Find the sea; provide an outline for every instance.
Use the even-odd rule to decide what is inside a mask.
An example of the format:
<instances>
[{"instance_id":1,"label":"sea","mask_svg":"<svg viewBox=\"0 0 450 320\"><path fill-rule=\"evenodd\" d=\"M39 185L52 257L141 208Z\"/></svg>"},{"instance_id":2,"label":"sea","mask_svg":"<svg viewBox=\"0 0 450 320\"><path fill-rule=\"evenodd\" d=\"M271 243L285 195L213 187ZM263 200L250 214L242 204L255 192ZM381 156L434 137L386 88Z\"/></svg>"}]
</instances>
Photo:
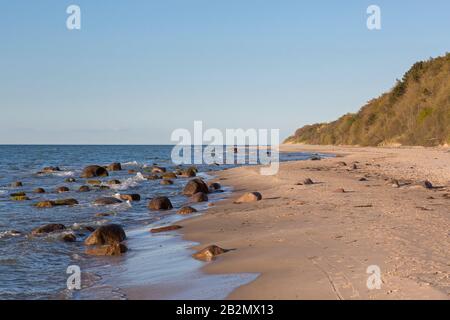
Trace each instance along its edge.
<instances>
[{"instance_id":1,"label":"sea","mask_svg":"<svg viewBox=\"0 0 450 320\"><path fill-rule=\"evenodd\" d=\"M258 274L220 275L207 275L200 271L204 263L191 258L193 242L184 241L180 233L151 234L148 229L173 223L186 218L175 213L178 209L189 202L188 198L181 193L189 178L176 178L173 185L161 185L159 180L145 179L154 165L164 167L170 172L180 167L171 161L172 145L116 145L0 145L0 299L14 300L59 299L129 299L127 293L137 288L148 288L142 298L155 299L223 299L236 288L257 278ZM111 223L120 224L126 231L128 252L119 257L102 257L86 255L83 242L92 228ZM79 187L88 183L80 177L83 168L89 165L107 165L115 162L121 163L123 171L110 171L108 177L96 178L111 189L91 188L90 192L78 192ZM97 206L92 203L97 198L131 193L141 194L141 202L128 202L107 206ZM148 202L155 196L168 196L174 206L173 210L157 212L147 209ZM216 165L196 165L200 177L206 180L213 179L216 171L232 168L238 164ZM64 206L44 209L33 206L37 201L73 198L80 204L73 206ZM32 236L31 232L34 228L51 223L64 224L67 229L62 233L53 233L42 236ZM81 289L68 289L67 281L73 272L72 265L81 269ZM280 161L309 160L314 155L307 153L280 153ZM231 188L224 187L221 191L209 195L210 202L218 201L230 195ZM12 201L11 194L24 191L30 200L22 201ZM197 215L208 211L207 203L192 204L198 211ZM62 236L68 233L75 235L77 240L73 242L62 242ZM48 173L39 173L45 167L59 167L60 171ZM57 194L56 189L63 186L68 187L70 191ZM32 193L35 188L43 188L47 192L42 194ZM108 185L110 179L121 180L120 184ZM257 149L246 148L247 156ZM11 185L18 180L23 184L19 187Z\"/></svg>"}]
</instances>

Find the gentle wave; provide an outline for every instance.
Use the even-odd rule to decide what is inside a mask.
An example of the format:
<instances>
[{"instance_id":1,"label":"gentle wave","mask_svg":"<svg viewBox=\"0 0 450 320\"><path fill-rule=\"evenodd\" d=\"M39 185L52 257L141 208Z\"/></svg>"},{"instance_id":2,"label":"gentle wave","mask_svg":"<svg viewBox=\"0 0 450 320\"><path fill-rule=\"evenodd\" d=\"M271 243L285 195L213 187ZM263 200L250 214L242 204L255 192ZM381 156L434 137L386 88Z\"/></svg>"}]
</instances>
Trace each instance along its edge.
<instances>
[{"instance_id":1,"label":"gentle wave","mask_svg":"<svg viewBox=\"0 0 450 320\"><path fill-rule=\"evenodd\" d=\"M23 235L19 232L14 230L8 230L6 231L0 232L0 239L4 238L13 237L17 237Z\"/></svg>"}]
</instances>

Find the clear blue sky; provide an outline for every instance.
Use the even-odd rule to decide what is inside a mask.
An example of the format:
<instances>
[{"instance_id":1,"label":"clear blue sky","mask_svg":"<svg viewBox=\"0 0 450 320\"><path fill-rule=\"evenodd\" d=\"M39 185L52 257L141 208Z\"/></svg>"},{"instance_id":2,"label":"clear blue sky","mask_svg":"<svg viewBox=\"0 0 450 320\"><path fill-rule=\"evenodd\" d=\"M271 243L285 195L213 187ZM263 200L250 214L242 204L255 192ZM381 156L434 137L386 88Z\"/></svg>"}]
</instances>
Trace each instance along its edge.
<instances>
[{"instance_id":1,"label":"clear blue sky","mask_svg":"<svg viewBox=\"0 0 450 320\"><path fill-rule=\"evenodd\" d=\"M206 127L219 128L280 128L283 139L304 124L333 120L344 113L356 111L367 101L391 87L415 61L443 54L450 49L450 0L345 1L255 0L94 0L71 0L9 1L1 0L0 8L0 143L137 144L170 143L170 133L177 128L192 128L194 120L203 120ZM82 9L82 28L79 32L66 30L66 7L77 3ZM373 32L366 28L366 9L372 3L382 8L382 30Z\"/></svg>"}]
</instances>

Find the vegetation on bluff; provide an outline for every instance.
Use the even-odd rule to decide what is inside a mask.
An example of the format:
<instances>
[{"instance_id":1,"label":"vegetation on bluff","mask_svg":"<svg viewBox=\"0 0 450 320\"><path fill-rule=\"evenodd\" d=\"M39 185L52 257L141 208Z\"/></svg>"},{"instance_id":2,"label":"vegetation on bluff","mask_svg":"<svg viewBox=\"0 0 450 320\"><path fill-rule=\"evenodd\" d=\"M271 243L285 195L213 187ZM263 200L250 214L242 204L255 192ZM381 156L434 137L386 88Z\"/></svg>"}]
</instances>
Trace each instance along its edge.
<instances>
[{"instance_id":1,"label":"vegetation on bluff","mask_svg":"<svg viewBox=\"0 0 450 320\"><path fill-rule=\"evenodd\" d=\"M357 114L346 114L334 122L309 125L298 129L295 134L287 139L284 143L299 143L329 145L359 145L363 146L408 145L435 146L439 145L450 144L450 52L444 56L416 63L390 91L373 100L369 101Z\"/></svg>"}]
</instances>

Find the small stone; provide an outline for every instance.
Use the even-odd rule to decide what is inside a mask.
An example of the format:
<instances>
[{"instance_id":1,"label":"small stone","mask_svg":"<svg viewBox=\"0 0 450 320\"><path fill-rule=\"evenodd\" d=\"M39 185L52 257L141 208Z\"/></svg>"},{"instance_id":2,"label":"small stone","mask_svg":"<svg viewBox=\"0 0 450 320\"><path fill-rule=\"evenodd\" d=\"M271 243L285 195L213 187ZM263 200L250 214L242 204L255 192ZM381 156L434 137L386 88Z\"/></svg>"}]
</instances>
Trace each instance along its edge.
<instances>
[{"instance_id":1,"label":"small stone","mask_svg":"<svg viewBox=\"0 0 450 320\"><path fill-rule=\"evenodd\" d=\"M312 185L315 183L311 180L313 179L308 178L304 180L303 183L305 185Z\"/></svg>"},{"instance_id":2,"label":"small stone","mask_svg":"<svg viewBox=\"0 0 450 320\"><path fill-rule=\"evenodd\" d=\"M262 200L262 195L258 192L249 192L243 195L234 202L238 204L241 203L243 203L254 202Z\"/></svg>"},{"instance_id":3,"label":"small stone","mask_svg":"<svg viewBox=\"0 0 450 320\"><path fill-rule=\"evenodd\" d=\"M184 206L186 207L183 207L176 212L181 215L185 215L195 213L198 211L196 209L189 206Z\"/></svg>"},{"instance_id":4,"label":"small stone","mask_svg":"<svg viewBox=\"0 0 450 320\"><path fill-rule=\"evenodd\" d=\"M209 261L213 260L216 256L220 255L229 251L231 250L229 250L221 248L215 245L211 245L203 249L192 255L194 258L200 260L205 261Z\"/></svg>"}]
</instances>

